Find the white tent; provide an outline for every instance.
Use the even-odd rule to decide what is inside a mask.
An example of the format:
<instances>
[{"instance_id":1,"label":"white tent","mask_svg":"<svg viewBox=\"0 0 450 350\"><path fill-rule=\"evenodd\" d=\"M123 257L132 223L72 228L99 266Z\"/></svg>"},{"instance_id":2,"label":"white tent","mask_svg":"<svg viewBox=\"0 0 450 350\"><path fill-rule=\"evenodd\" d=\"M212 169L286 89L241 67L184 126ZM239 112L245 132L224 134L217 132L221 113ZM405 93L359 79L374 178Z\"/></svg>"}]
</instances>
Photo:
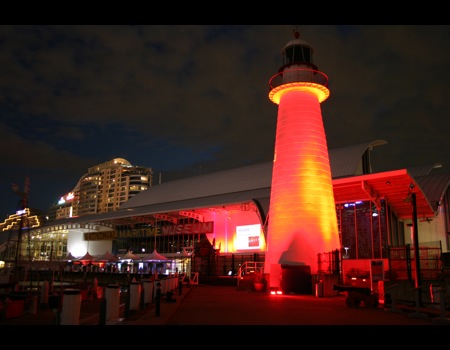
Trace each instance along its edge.
<instances>
[{"instance_id":1,"label":"white tent","mask_svg":"<svg viewBox=\"0 0 450 350\"><path fill-rule=\"evenodd\" d=\"M177 259L187 259L192 257L190 256L194 256L193 255L192 253L189 253L183 248L181 252L177 254L174 258Z\"/></svg>"},{"instance_id":2,"label":"white tent","mask_svg":"<svg viewBox=\"0 0 450 350\"><path fill-rule=\"evenodd\" d=\"M151 254L146 255L144 260L149 261L163 261L168 260L168 258L157 252L156 248Z\"/></svg>"},{"instance_id":3,"label":"white tent","mask_svg":"<svg viewBox=\"0 0 450 350\"><path fill-rule=\"evenodd\" d=\"M130 251L129 251L123 256L119 257L118 261L119 259L120 261L124 260L140 260L142 259L138 256L134 254Z\"/></svg>"},{"instance_id":4,"label":"white tent","mask_svg":"<svg viewBox=\"0 0 450 350\"><path fill-rule=\"evenodd\" d=\"M95 259L97 261L115 262L119 261L118 260L118 258L114 255L112 254L108 251L107 251L102 255L100 256Z\"/></svg>"},{"instance_id":5,"label":"white tent","mask_svg":"<svg viewBox=\"0 0 450 350\"><path fill-rule=\"evenodd\" d=\"M79 258L73 260L80 261L94 261L95 259L88 251L85 255Z\"/></svg>"},{"instance_id":6,"label":"white tent","mask_svg":"<svg viewBox=\"0 0 450 350\"><path fill-rule=\"evenodd\" d=\"M66 257L61 260L67 261L71 261L79 259L78 258L72 255L70 251L66 256Z\"/></svg>"}]
</instances>

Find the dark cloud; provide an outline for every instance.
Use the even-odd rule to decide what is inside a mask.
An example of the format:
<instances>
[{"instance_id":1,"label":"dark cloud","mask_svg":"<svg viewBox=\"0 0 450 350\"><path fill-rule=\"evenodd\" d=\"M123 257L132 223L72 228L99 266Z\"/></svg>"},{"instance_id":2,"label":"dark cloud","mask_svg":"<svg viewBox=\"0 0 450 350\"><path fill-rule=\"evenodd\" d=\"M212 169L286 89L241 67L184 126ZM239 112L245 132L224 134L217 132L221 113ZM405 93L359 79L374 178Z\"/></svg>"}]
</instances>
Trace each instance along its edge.
<instances>
[{"instance_id":1,"label":"dark cloud","mask_svg":"<svg viewBox=\"0 0 450 350\"><path fill-rule=\"evenodd\" d=\"M18 26L2 25L0 29L0 149L2 160L0 183L0 218L15 211L18 197L11 190L11 182L22 184L27 175L31 181L30 205L45 210L61 196L70 191L89 167L121 156L134 164L153 168L162 181L272 160L278 107L268 100L268 82L282 64L281 49L292 37L293 25L232 25L228 26L174 25L137 26L119 25L46 26L26 25ZM380 139L389 142L373 151L374 172L442 162L449 167L449 99L447 95L450 83L450 26L420 25L315 26L300 26L301 37L314 48L314 62L329 78L330 97L321 105L329 147L333 148Z\"/></svg>"}]
</instances>

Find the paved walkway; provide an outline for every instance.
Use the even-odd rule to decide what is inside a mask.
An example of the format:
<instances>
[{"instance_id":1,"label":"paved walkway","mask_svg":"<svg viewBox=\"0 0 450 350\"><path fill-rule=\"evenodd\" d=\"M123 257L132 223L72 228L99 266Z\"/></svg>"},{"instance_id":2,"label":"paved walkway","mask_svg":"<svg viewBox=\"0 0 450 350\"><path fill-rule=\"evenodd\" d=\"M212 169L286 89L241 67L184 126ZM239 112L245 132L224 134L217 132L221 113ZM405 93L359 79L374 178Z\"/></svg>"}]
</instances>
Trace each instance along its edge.
<instances>
[{"instance_id":1,"label":"paved walkway","mask_svg":"<svg viewBox=\"0 0 450 350\"><path fill-rule=\"evenodd\" d=\"M426 325L449 324L447 316L440 322L438 310L434 310L427 313L410 308L404 308L393 310L386 310L382 307L370 308L362 306L355 308L346 307L344 295L322 298L318 298L312 295L287 295L275 296L265 293L239 291L235 287L198 285L190 288L188 292L171 305L162 304L161 318L156 318L153 312L148 312L134 320L128 320L121 324L136 325L163 324L170 325L329 325Z\"/></svg>"},{"instance_id":2,"label":"paved walkway","mask_svg":"<svg viewBox=\"0 0 450 350\"><path fill-rule=\"evenodd\" d=\"M217 325L233 326L252 325L289 325L293 326L304 325L322 325L327 326L344 325L412 325L431 326L442 325L446 326L450 324L448 311L443 317L438 309L417 309L410 307L403 306L394 310L380 307L370 308L362 306L355 308L346 307L344 295L320 298L310 295L289 295L273 296L266 293L261 293L238 290L232 286L193 285L189 287L183 287L181 295L175 293L176 302L161 302L159 316L156 315L155 304L148 305L141 311L130 311L129 317L106 321L106 325L140 326L153 325L191 326L206 325L210 326ZM40 310L35 314L28 314L16 318L0 321L0 325L56 325L56 314L51 310ZM99 325L100 300L88 300L82 302L80 317L80 326Z\"/></svg>"}]
</instances>

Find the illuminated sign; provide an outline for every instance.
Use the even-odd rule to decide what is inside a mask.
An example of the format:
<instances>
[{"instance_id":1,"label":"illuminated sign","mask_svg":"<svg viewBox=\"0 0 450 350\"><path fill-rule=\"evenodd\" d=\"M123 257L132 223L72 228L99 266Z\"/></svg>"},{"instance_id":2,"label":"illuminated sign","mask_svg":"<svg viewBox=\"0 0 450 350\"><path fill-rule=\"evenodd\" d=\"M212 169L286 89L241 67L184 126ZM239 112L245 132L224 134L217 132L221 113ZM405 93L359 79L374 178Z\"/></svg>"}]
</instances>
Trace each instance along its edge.
<instances>
[{"instance_id":1,"label":"illuminated sign","mask_svg":"<svg viewBox=\"0 0 450 350\"><path fill-rule=\"evenodd\" d=\"M210 233L214 232L214 222L210 221L212 222L207 222L188 224L171 225L165 226L161 228L163 234L169 234L167 235L176 234L203 233Z\"/></svg>"},{"instance_id":2,"label":"illuminated sign","mask_svg":"<svg viewBox=\"0 0 450 350\"><path fill-rule=\"evenodd\" d=\"M261 247L261 224L253 224L255 225L236 226L236 250L245 250L252 249L259 250Z\"/></svg>"}]
</instances>

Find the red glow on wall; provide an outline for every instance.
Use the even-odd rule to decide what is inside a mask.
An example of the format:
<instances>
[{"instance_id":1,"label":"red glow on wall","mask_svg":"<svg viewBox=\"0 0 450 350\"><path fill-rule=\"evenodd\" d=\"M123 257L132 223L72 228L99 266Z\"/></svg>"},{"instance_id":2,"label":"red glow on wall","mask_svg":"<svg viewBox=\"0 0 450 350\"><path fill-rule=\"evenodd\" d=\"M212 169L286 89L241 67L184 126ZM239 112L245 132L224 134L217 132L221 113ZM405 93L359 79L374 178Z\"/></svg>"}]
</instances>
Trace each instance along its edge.
<instances>
[{"instance_id":1,"label":"red glow on wall","mask_svg":"<svg viewBox=\"0 0 450 350\"><path fill-rule=\"evenodd\" d=\"M339 248L339 238L328 150L318 94L314 93L314 88L309 90L302 87L296 90L291 84L284 91L281 86L278 91L279 103L269 215L267 251L266 256L266 272L270 271L271 264L286 264L309 265L312 273L317 273L318 254L331 251ZM322 94L323 86L319 92Z\"/></svg>"}]
</instances>

